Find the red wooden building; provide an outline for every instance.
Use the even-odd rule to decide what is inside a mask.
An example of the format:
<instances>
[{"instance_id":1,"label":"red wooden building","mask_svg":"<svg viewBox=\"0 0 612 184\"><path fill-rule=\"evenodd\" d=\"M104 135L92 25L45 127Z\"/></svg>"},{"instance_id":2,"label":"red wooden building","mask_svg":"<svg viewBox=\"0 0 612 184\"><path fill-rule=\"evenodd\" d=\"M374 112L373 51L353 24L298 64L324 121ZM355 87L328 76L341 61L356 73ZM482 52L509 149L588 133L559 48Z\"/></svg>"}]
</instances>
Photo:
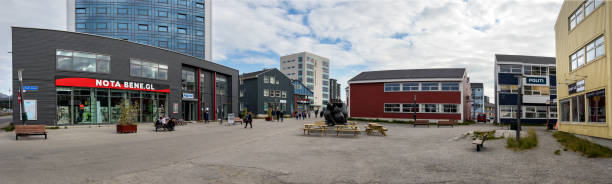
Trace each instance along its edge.
<instances>
[{"instance_id":1,"label":"red wooden building","mask_svg":"<svg viewBox=\"0 0 612 184\"><path fill-rule=\"evenodd\" d=\"M471 109L470 100L471 90L465 68L441 68L437 69L419 69L397 70L373 71L362 72L348 81L349 86L348 105L349 116L355 118L413 120L415 113L417 119L426 119L431 121L446 120L450 119L462 121L471 119L470 114Z\"/></svg>"}]
</instances>

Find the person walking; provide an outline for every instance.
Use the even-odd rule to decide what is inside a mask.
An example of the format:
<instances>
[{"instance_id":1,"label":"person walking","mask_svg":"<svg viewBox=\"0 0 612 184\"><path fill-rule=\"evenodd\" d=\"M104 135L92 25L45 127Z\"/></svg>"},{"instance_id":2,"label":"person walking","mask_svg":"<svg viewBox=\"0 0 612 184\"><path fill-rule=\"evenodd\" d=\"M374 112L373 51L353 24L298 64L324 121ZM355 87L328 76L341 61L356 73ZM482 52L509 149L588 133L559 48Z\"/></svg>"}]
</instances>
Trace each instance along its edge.
<instances>
[{"instance_id":1,"label":"person walking","mask_svg":"<svg viewBox=\"0 0 612 184\"><path fill-rule=\"evenodd\" d=\"M280 114L280 121L283 122L284 118L284 116L285 112L283 111L281 111Z\"/></svg>"},{"instance_id":2,"label":"person walking","mask_svg":"<svg viewBox=\"0 0 612 184\"><path fill-rule=\"evenodd\" d=\"M309 110L307 113L308 118L310 119L311 115L311 112Z\"/></svg>"},{"instance_id":3,"label":"person walking","mask_svg":"<svg viewBox=\"0 0 612 184\"><path fill-rule=\"evenodd\" d=\"M245 127L243 128L247 128L247 124L248 126L250 123L250 128L252 128L252 113L248 112L250 113L247 113L245 123Z\"/></svg>"},{"instance_id":4,"label":"person walking","mask_svg":"<svg viewBox=\"0 0 612 184\"><path fill-rule=\"evenodd\" d=\"M319 109L315 110L315 118L318 118L318 114L319 110L317 110Z\"/></svg>"},{"instance_id":5,"label":"person walking","mask_svg":"<svg viewBox=\"0 0 612 184\"><path fill-rule=\"evenodd\" d=\"M209 123L209 111L207 107L205 110L205 123Z\"/></svg>"},{"instance_id":6,"label":"person walking","mask_svg":"<svg viewBox=\"0 0 612 184\"><path fill-rule=\"evenodd\" d=\"M306 112L304 111L302 111L302 120L305 120L306 116Z\"/></svg>"},{"instance_id":7,"label":"person walking","mask_svg":"<svg viewBox=\"0 0 612 184\"><path fill-rule=\"evenodd\" d=\"M276 112L276 117L277 117L276 119L279 123L281 120L281 112L278 108Z\"/></svg>"}]
</instances>

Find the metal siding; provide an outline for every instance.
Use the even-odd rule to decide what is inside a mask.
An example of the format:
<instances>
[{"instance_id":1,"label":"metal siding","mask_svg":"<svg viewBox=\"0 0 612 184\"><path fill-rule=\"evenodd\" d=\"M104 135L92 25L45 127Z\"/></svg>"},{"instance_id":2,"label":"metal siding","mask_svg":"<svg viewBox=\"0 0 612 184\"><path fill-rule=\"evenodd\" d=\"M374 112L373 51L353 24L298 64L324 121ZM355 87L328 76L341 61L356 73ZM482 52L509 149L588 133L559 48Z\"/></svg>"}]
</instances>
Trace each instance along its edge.
<instances>
[{"instance_id":1,"label":"metal siding","mask_svg":"<svg viewBox=\"0 0 612 184\"><path fill-rule=\"evenodd\" d=\"M501 85L518 85L518 79L515 77L513 76L516 74L512 74L500 73L498 75L498 84Z\"/></svg>"},{"instance_id":2,"label":"metal siding","mask_svg":"<svg viewBox=\"0 0 612 184\"><path fill-rule=\"evenodd\" d=\"M498 94L499 96L499 105L517 105L518 101L518 94Z\"/></svg>"}]
</instances>

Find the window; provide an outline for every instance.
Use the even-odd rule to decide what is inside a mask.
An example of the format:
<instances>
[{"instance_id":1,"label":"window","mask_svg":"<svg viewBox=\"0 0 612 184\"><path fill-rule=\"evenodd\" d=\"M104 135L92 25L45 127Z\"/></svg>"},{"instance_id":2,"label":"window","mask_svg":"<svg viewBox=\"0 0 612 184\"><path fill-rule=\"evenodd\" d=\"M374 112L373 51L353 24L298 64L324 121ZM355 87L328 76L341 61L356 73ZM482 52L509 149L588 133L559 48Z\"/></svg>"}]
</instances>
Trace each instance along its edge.
<instances>
[{"instance_id":1,"label":"window","mask_svg":"<svg viewBox=\"0 0 612 184\"><path fill-rule=\"evenodd\" d=\"M159 3L166 3L167 5L168 1L169 0L158 0Z\"/></svg>"},{"instance_id":2,"label":"window","mask_svg":"<svg viewBox=\"0 0 612 184\"><path fill-rule=\"evenodd\" d=\"M549 95L549 87L547 86L524 86L524 94L527 95Z\"/></svg>"},{"instance_id":3,"label":"window","mask_svg":"<svg viewBox=\"0 0 612 184\"><path fill-rule=\"evenodd\" d=\"M158 31L163 32L168 32L168 27L166 26L159 26L158 29Z\"/></svg>"},{"instance_id":4,"label":"window","mask_svg":"<svg viewBox=\"0 0 612 184\"><path fill-rule=\"evenodd\" d=\"M437 91L439 88L439 83L421 83L421 87L423 91Z\"/></svg>"},{"instance_id":5,"label":"window","mask_svg":"<svg viewBox=\"0 0 612 184\"><path fill-rule=\"evenodd\" d=\"M166 41L158 41L158 46L164 48L168 48L168 42Z\"/></svg>"},{"instance_id":6,"label":"window","mask_svg":"<svg viewBox=\"0 0 612 184\"><path fill-rule=\"evenodd\" d=\"M500 73L521 73L521 65L500 65Z\"/></svg>"},{"instance_id":7,"label":"window","mask_svg":"<svg viewBox=\"0 0 612 184\"><path fill-rule=\"evenodd\" d=\"M584 7L585 5L585 13L587 16L592 13L595 7L594 6L594 0L586 0Z\"/></svg>"},{"instance_id":8,"label":"window","mask_svg":"<svg viewBox=\"0 0 612 184\"><path fill-rule=\"evenodd\" d=\"M576 25L582 21L582 16L583 18L582 12L583 6L581 5L575 12L570 15L569 20L569 28L570 30L574 29Z\"/></svg>"},{"instance_id":9,"label":"window","mask_svg":"<svg viewBox=\"0 0 612 184\"><path fill-rule=\"evenodd\" d=\"M107 8L105 7L97 7L96 10L96 14L107 14Z\"/></svg>"},{"instance_id":10,"label":"window","mask_svg":"<svg viewBox=\"0 0 612 184\"><path fill-rule=\"evenodd\" d=\"M148 25L146 24L138 24L138 30L141 31L148 31Z\"/></svg>"},{"instance_id":11,"label":"window","mask_svg":"<svg viewBox=\"0 0 612 184\"><path fill-rule=\"evenodd\" d=\"M186 0L177 0L177 4L182 5L187 5L187 4Z\"/></svg>"},{"instance_id":12,"label":"window","mask_svg":"<svg viewBox=\"0 0 612 184\"><path fill-rule=\"evenodd\" d=\"M577 24L579 24L585 17L589 15L598 7L603 3L603 0L587 0L583 5L579 6L577 10L572 14L570 15L569 20L569 29L571 30L575 28Z\"/></svg>"},{"instance_id":13,"label":"window","mask_svg":"<svg viewBox=\"0 0 612 184\"><path fill-rule=\"evenodd\" d=\"M177 28L177 33L182 34L186 34L187 33L185 28Z\"/></svg>"},{"instance_id":14,"label":"window","mask_svg":"<svg viewBox=\"0 0 612 184\"><path fill-rule=\"evenodd\" d=\"M543 119L547 118L547 106L525 106L525 118L538 119Z\"/></svg>"},{"instance_id":15,"label":"window","mask_svg":"<svg viewBox=\"0 0 612 184\"><path fill-rule=\"evenodd\" d=\"M500 118L517 118L516 114L517 112L517 110L516 106L499 106L500 108Z\"/></svg>"},{"instance_id":16,"label":"window","mask_svg":"<svg viewBox=\"0 0 612 184\"><path fill-rule=\"evenodd\" d=\"M424 110L424 112L438 112L438 104L423 104Z\"/></svg>"},{"instance_id":17,"label":"window","mask_svg":"<svg viewBox=\"0 0 612 184\"><path fill-rule=\"evenodd\" d=\"M561 100L560 103L561 112L561 116L560 120L562 121L569 122L570 120L570 100L568 99L564 99L566 100Z\"/></svg>"},{"instance_id":18,"label":"window","mask_svg":"<svg viewBox=\"0 0 612 184\"><path fill-rule=\"evenodd\" d=\"M91 72L104 73L110 73L110 56L106 55L87 53L83 52L60 50L56 50L56 69L60 70L79 71Z\"/></svg>"},{"instance_id":19,"label":"window","mask_svg":"<svg viewBox=\"0 0 612 184\"><path fill-rule=\"evenodd\" d=\"M204 3L195 3L195 6L198 8L204 8Z\"/></svg>"},{"instance_id":20,"label":"window","mask_svg":"<svg viewBox=\"0 0 612 184\"><path fill-rule=\"evenodd\" d=\"M187 45L185 41L181 41L177 42L177 48L182 49L186 49L187 47Z\"/></svg>"},{"instance_id":21,"label":"window","mask_svg":"<svg viewBox=\"0 0 612 184\"><path fill-rule=\"evenodd\" d=\"M276 91L276 97L281 97L281 91Z\"/></svg>"},{"instance_id":22,"label":"window","mask_svg":"<svg viewBox=\"0 0 612 184\"><path fill-rule=\"evenodd\" d=\"M457 111L457 105L455 104L444 104L443 107L443 112L448 113L457 113L458 109Z\"/></svg>"},{"instance_id":23,"label":"window","mask_svg":"<svg viewBox=\"0 0 612 184\"><path fill-rule=\"evenodd\" d=\"M76 8L75 11L76 14L86 14L86 8Z\"/></svg>"},{"instance_id":24,"label":"window","mask_svg":"<svg viewBox=\"0 0 612 184\"><path fill-rule=\"evenodd\" d=\"M148 16L149 14L149 10L145 9L138 9L138 15L143 16Z\"/></svg>"},{"instance_id":25,"label":"window","mask_svg":"<svg viewBox=\"0 0 612 184\"><path fill-rule=\"evenodd\" d=\"M606 118L605 97L605 90L601 90L593 92L587 94L588 112L588 122L604 123L606 122Z\"/></svg>"},{"instance_id":26,"label":"window","mask_svg":"<svg viewBox=\"0 0 612 184\"><path fill-rule=\"evenodd\" d=\"M402 86L402 91L418 91L419 89L419 83L403 83Z\"/></svg>"},{"instance_id":27,"label":"window","mask_svg":"<svg viewBox=\"0 0 612 184\"><path fill-rule=\"evenodd\" d=\"M548 67L530 66L524 66L524 74L527 75L537 75L544 76L548 75L548 70L547 72Z\"/></svg>"},{"instance_id":28,"label":"window","mask_svg":"<svg viewBox=\"0 0 612 184\"><path fill-rule=\"evenodd\" d=\"M276 82L275 81L275 77L274 76L270 76L270 84L275 84Z\"/></svg>"},{"instance_id":29,"label":"window","mask_svg":"<svg viewBox=\"0 0 612 184\"><path fill-rule=\"evenodd\" d=\"M595 41L595 58L597 58L604 55L605 53L604 42L604 38L605 37L601 36L596 40Z\"/></svg>"},{"instance_id":30,"label":"window","mask_svg":"<svg viewBox=\"0 0 612 184\"><path fill-rule=\"evenodd\" d=\"M200 30L196 30L196 35L199 36L203 36L204 35L204 31Z\"/></svg>"},{"instance_id":31,"label":"window","mask_svg":"<svg viewBox=\"0 0 612 184\"><path fill-rule=\"evenodd\" d=\"M76 25L76 29L86 29L86 23L77 23Z\"/></svg>"},{"instance_id":32,"label":"window","mask_svg":"<svg viewBox=\"0 0 612 184\"><path fill-rule=\"evenodd\" d=\"M263 96L265 97L269 96L269 90L268 89L264 89L263 92Z\"/></svg>"},{"instance_id":33,"label":"window","mask_svg":"<svg viewBox=\"0 0 612 184\"><path fill-rule=\"evenodd\" d=\"M194 71L186 70L183 69L182 72L182 90L187 91L191 91L195 90L195 76Z\"/></svg>"},{"instance_id":34,"label":"window","mask_svg":"<svg viewBox=\"0 0 612 184\"><path fill-rule=\"evenodd\" d=\"M551 86L549 87L550 89L550 95L557 95L557 87L555 86Z\"/></svg>"},{"instance_id":35,"label":"window","mask_svg":"<svg viewBox=\"0 0 612 184\"><path fill-rule=\"evenodd\" d=\"M268 76L264 76L264 82L265 84L270 83L270 77Z\"/></svg>"},{"instance_id":36,"label":"window","mask_svg":"<svg viewBox=\"0 0 612 184\"><path fill-rule=\"evenodd\" d=\"M196 18L196 21L200 22L204 22L204 17L198 16L196 16L195 20Z\"/></svg>"},{"instance_id":37,"label":"window","mask_svg":"<svg viewBox=\"0 0 612 184\"><path fill-rule=\"evenodd\" d=\"M96 25L96 29L107 29L107 24L105 23L97 23Z\"/></svg>"},{"instance_id":38,"label":"window","mask_svg":"<svg viewBox=\"0 0 612 184\"><path fill-rule=\"evenodd\" d=\"M118 23L117 26L118 29L123 30L127 30L128 28L128 24L126 23Z\"/></svg>"},{"instance_id":39,"label":"window","mask_svg":"<svg viewBox=\"0 0 612 184\"><path fill-rule=\"evenodd\" d=\"M575 122L584 122L585 120L585 102L584 95L578 95L580 96L576 96L572 97L571 105L572 107L572 121Z\"/></svg>"},{"instance_id":40,"label":"window","mask_svg":"<svg viewBox=\"0 0 612 184\"><path fill-rule=\"evenodd\" d=\"M594 42L590 42L592 43L587 44L586 49L586 61L589 62L593 61L595 58L595 45L594 47L595 43Z\"/></svg>"},{"instance_id":41,"label":"window","mask_svg":"<svg viewBox=\"0 0 612 184\"><path fill-rule=\"evenodd\" d=\"M287 96L286 92L287 91L282 91L282 98L286 98L286 94Z\"/></svg>"},{"instance_id":42,"label":"window","mask_svg":"<svg viewBox=\"0 0 612 184\"><path fill-rule=\"evenodd\" d=\"M454 83L442 83L442 90L445 91L458 91L459 89L459 83L458 83L452 82Z\"/></svg>"},{"instance_id":43,"label":"window","mask_svg":"<svg viewBox=\"0 0 612 184\"><path fill-rule=\"evenodd\" d=\"M518 85L500 85L500 93L504 93L513 94L518 93Z\"/></svg>"},{"instance_id":44,"label":"window","mask_svg":"<svg viewBox=\"0 0 612 184\"><path fill-rule=\"evenodd\" d=\"M556 75L556 67L552 66L550 66L549 69L549 74L552 75Z\"/></svg>"},{"instance_id":45,"label":"window","mask_svg":"<svg viewBox=\"0 0 612 184\"><path fill-rule=\"evenodd\" d=\"M186 14L178 13L177 16L178 19L186 19L187 15Z\"/></svg>"},{"instance_id":46,"label":"window","mask_svg":"<svg viewBox=\"0 0 612 184\"><path fill-rule=\"evenodd\" d=\"M402 104L402 112L419 112L419 104Z\"/></svg>"},{"instance_id":47,"label":"window","mask_svg":"<svg viewBox=\"0 0 612 184\"><path fill-rule=\"evenodd\" d=\"M387 92L400 91L400 84L398 83L385 83L384 86L384 91Z\"/></svg>"},{"instance_id":48,"label":"window","mask_svg":"<svg viewBox=\"0 0 612 184\"><path fill-rule=\"evenodd\" d=\"M130 75L134 77L139 77L146 78L163 80L167 80L167 75L168 67L167 65L136 59L131 59L130 62Z\"/></svg>"},{"instance_id":49,"label":"window","mask_svg":"<svg viewBox=\"0 0 612 184\"><path fill-rule=\"evenodd\" d=\"M124 14L122 15L128 14L128 9L126 8L118 8L117 10L117 14Z\"/></svg>"},{"instance_id":50,"label":"window","mask_svg":"<svg viewBox=\"0 0 612 184\"><path fill-rule=\"evenodd\" d=\"M552 119L557 119L558 116L557 107L555 103L553 106L549 106L549 117Z\"/></svg>"},{"instance_id":51,"label":"window","mask_svg":"<svg viewBox=\"0 0 612 184\"><path fill-rule=\"evenodd\" d=\"M384 104L384 112L400 112L400 104Z\"/></svg>"},{"instance_id":52,"label":"window","mask_svg":"<svg viewBox=\"0 0 612 184\"><path fill-rule=\"evenodd\" d=\"M168 17L168 13L165 11L158 11L158 16L161 17Z\"/></svg>"}]
</instances>

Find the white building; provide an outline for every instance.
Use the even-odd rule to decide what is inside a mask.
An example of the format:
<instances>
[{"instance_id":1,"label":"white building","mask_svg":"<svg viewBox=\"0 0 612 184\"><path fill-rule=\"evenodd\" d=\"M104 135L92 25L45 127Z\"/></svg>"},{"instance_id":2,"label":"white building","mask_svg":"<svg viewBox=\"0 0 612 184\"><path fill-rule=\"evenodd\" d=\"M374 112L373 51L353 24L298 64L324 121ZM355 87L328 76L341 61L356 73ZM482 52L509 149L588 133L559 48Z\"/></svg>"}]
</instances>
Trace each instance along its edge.
<instances>
[{"instance_id":1,"label":"white building","mask_svg":"<svg viewBox=\"0 0 612 184\"><path fill-rule=\"evenodd\" d=\"M280 71L293 80L299 80L314 93L313 102L314 110L329 102L329 59L309 52L301 52L280 57Z\"/></svg>"}]
</instances>

